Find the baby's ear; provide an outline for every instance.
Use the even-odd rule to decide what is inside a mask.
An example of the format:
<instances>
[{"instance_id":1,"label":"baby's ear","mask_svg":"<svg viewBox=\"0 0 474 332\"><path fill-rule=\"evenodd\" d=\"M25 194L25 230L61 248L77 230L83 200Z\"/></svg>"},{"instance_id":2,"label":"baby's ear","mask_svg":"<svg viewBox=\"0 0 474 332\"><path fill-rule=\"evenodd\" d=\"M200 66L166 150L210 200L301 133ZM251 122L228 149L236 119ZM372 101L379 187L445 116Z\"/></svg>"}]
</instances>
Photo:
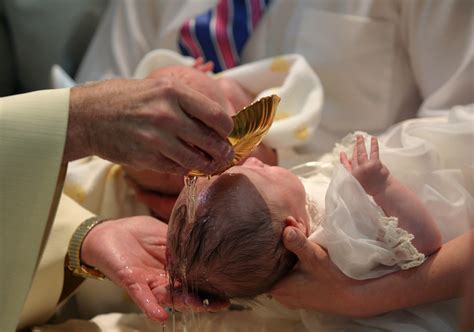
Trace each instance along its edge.
<instances>
[{"instance_id":1,"label":"baby's ear","mask_svg":"<svg viewBox=\"0 0 474 332\"><path fill-rule=\"evenodd\" d=\"M285 220L284 224L284 228L288 227L289 226L295 227L302 231L305 234L307 234L307 229L305 222L300 218L296 219L296 218L292 216L288 216Z\"/></svg>"}]
</instances>

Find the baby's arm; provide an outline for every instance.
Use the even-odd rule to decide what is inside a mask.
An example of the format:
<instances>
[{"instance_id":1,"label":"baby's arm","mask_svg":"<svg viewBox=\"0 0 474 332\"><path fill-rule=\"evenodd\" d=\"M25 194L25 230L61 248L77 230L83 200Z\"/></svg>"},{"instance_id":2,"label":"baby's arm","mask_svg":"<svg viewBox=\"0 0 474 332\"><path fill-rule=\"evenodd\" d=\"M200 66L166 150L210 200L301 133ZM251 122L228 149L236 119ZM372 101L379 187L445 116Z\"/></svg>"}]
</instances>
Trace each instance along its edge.
<instances>
[{"instance_id":1,"label":"baby's arm","mask_svg":"<svg viewBox=\"0 0 474 332\"><path fill-rule=\"evenodd\" d=\"M387 216L397 217L399 222L399 227L414 235L413 244L418 250L426 255L430 255L441 247L441 236L438 228L424 204L420 200L413 192L402 184L393 176L392 176L387 168L379 159L379 151L377 138L372 137L371 144L370 157L367 153L363 137L359 135L356 140L351 161L343 151L340 156L341 163L346 167L359 182L368 194L372 196L377 204L381 207Z\"/></svg>"}]
</instances>

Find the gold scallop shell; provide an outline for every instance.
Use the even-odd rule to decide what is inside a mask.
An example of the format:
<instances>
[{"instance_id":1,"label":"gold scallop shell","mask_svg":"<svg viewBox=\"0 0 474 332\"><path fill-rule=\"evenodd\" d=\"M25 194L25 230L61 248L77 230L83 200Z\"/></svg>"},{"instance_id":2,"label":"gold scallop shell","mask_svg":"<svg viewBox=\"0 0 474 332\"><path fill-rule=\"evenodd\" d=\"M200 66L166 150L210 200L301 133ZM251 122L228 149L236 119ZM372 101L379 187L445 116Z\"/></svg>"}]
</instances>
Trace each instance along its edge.
<instances>
[{"instance_id":1,"label":"gold scallop shell","mask_svg":"<svg viewBox=\"0 0 474 332\"><path fill-rule=\"evenodd\" d=\"M270 128L273 122L277 107L281 98L275 95L270 96L261 98L244 108L232 117L234 125L234 127L228 138L229 143L233 146L235 153L233 161L229 164L210 175L216 175L220 174L229 168L237 164L251 152L261 141ZM202 172L193 170L187 175L192 176L210 176L207 174L203 174Z\"/></svg>"}]
</instances>

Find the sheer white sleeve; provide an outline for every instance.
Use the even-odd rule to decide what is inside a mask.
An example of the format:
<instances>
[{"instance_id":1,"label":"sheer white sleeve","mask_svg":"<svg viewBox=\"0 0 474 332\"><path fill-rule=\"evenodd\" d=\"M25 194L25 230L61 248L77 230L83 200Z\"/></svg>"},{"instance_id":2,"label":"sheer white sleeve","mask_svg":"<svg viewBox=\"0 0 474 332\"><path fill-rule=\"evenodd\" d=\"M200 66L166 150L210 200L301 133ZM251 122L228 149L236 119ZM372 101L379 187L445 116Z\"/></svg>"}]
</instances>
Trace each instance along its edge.
<instances>
[{"instance_id":1,"label":"sheer white sleeve","mask_svg":"<svg viewBox=\"0 0 474 332\"><path fill-rule=\"evenodd\" d=\"M321 223L321 227L309 237L326 248L332 261L348 276L355 279L362 279L375 278L402 269L407 269L422 264L425 258L423 254L418 252L410 241L415 237L399 227L397 218L385 216L383 212L365 192L359 183L341 164L335 167L331 182L326 195L326 214Z\"/></svg>"}]
</instances>

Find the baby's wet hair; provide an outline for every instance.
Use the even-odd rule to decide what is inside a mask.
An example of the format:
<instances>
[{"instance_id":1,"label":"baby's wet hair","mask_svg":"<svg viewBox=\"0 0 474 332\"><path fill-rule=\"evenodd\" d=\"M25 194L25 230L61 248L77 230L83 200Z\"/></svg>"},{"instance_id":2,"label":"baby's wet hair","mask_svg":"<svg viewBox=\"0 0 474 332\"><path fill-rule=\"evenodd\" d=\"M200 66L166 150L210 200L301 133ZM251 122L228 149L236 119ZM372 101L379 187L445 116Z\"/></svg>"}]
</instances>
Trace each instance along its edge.
<instances>
[{"instance_id":1,"label":"baby's wet hair","mask_svg":"<svg viewBox=\"0 0 474 332\"><path fill-rule=\"evenodd\" d=\"M268 207L258 191L244 174L222 175L209 191L205 201L196 211L194 220L187 222L188 208L184 199L173 211L168 232L168 244L170 259L168 268L172 279L178 280L190 290L209 296L215 296L223 298L250 298L269 291L275 283L290 271L296 262L297 257L283 246L282 237L285 215L279 215L278 208Z\"/></svg>"}]
</instances>

